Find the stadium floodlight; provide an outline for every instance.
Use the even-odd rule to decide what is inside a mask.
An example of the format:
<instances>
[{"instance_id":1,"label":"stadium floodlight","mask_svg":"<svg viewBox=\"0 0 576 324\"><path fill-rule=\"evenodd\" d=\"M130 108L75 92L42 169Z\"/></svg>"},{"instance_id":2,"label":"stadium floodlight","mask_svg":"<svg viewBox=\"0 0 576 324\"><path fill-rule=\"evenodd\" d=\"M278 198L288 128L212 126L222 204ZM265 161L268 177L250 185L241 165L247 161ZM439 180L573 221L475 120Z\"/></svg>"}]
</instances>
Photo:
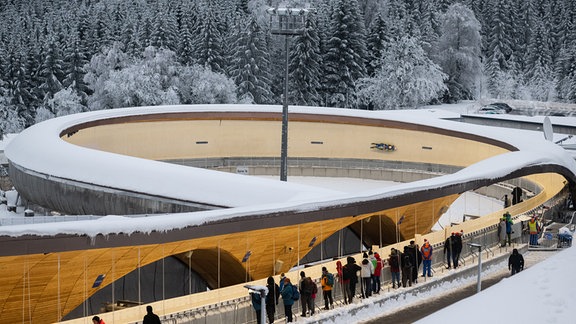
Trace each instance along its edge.
<instances>
[{"instance_id":1,"label":"stadium floodlight","mask_svg":"<svg viewBox=\"0 0 576 324\"><path fill-rule=\"evenodd\" d=\"M281 156L280 175L280 181L287 181L287 171L288 165L287 161L288 151L288 83L289 48L288 43L289 36L301 35L310 9L306 8L291 8L287 7L283 8L276 7L267 9L267 12L270 16L270 30L273 35L284 35L285 41L285 50L284 89L283 99L282 120Z\"/></svg>"}]
</instances>

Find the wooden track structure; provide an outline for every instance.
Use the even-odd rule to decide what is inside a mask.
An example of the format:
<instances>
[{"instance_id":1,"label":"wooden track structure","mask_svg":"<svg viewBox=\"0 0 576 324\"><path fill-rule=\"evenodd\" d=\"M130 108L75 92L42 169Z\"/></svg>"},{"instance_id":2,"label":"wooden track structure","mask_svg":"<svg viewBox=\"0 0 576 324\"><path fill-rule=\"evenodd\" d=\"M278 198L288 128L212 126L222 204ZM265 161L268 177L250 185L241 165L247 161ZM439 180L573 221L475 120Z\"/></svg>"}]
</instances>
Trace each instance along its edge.
<instances>
[{"instance_id":1,"label":"wooden track structure","mask_svg":"<svg viewBox=\"0 0 576 324\"><path fill-rule=\"evenodd\" d=\"M140 267L170 256L179 257L206 280L211 288L228 287L287 271L312 249L328 237L346 227L362 232L366 243L378 245L378 237L384 238L384 245L396 243L396 231L403 240L424 233L433 242L443 242L445 233L428 233L445 210L462 193L512 179L523 178L536 189L534 197L507 209L515 215L532 210L557 196L574 182L573 169L560 161L526 166L501 175L460 182L449 182L434 188L416 186L392 195L378 195L322 203L316 208L284 208L248 213L240 217L161 231L110 234L93 236L63 234L48 236L31 234L11 235L0 231L0 268L4 274L0 279L0 321L8 323L56 322L100 289ZM279 154L281 115L276 111L234 111L186 110L168 113L158 109L154 113L122 115L100 119L82 118L82 122L70 123L61 131L59 140L69 145L145 159L160 161L233 157L273 158ZM519 150L513 144L486 136L427 125L377 117L317 113L313 111L291 113L289 128L289 158L302 158L394 161L465 168L480 161ZM494 225L501 214L500 212L460 225L467 232ZM397 150L390 152L370 150L370 142L394 143ZM27 170L24 160L10 160L11 170ZM14 183L23 196L35 197L38 193ZM381 228L361 226L370 220L381 222ZM93 288L94 282L99 275L105 275L102 285ZM241 262L249 250L248 262ZM220 276L221 269L226 269L226 276ZM200 140L208 144L195 145ZM167 214L161 217L179 217ZM55 200L66 199L60 195Z\"/></svg>"}]
</instances>

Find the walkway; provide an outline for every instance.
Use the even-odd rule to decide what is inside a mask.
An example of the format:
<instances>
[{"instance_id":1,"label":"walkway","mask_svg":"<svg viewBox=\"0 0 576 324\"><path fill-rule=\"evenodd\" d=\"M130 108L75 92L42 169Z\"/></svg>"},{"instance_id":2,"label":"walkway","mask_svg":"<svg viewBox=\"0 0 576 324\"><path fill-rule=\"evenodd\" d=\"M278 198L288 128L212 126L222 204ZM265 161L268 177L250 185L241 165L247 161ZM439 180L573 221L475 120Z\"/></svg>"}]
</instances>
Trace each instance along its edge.
<instances>
[{"instance_id":1,"label":"walkway","mask_svg":"<svg viewBox=\"0 0 576 324\"><path fill-rule=\"evenodd\" d=\"M420 283L408 288L391 289L389 283L385 287L385 292L365 300L359 299L352 305L346 305L330 311L324 311L313 317L304 319L298 318L297 322L308 323L364 323L369 324L384 323L412 323L451 304L476 293L477 287L477 259L473 256L466 259L466 265L461 267L457 270L446 270L442 268L436 268L434 277L424 282L420 282L425 278L419 277ZM487 258L487 253L483 251L482 260L483 267L481 288L485 289L497 283L504 278L508 277L507 260L512 249L511 247L501 248L496 247L493 251L493 255ZM525 257L527 268L534 264L539 262L556 252L552 251L527 251L527 245L514 245L521 250ZM317 296L316 302L322 302L322 296Z\"/></svg>"}]
</instances>

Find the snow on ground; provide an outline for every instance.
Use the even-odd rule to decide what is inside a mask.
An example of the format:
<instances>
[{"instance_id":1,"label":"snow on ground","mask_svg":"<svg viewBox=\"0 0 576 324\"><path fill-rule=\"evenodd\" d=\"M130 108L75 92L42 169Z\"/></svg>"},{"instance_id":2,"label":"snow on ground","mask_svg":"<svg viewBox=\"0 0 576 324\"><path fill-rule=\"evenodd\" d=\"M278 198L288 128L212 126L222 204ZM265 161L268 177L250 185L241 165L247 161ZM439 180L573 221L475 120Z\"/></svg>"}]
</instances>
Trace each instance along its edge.
<instances>
[{"instance_id":1,"label":"snow on ground","mask_svg":"<svg viewBox=\"0 0 576 324\"><path fill-rule=\"evenodd\" d=\"M576 270L576 249L568 248L531 267L530 267L514 276L504 279L499 283L477 294L449 306L417 322L422 324L433 323L459 323L463 321L471 324L528 323L576 323L576 316L573 312L576 307L576 293L572 285L572 279Z\"/></svg>"}]
</instances>

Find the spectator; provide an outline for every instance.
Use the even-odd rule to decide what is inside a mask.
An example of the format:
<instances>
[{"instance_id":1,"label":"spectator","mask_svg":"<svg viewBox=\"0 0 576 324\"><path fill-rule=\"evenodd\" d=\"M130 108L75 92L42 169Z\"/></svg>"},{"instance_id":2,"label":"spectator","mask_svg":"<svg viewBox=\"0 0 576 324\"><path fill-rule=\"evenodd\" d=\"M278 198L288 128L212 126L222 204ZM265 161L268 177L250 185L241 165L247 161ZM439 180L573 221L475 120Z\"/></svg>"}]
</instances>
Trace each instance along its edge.
<instances>
[{"instance_id":1,"label":"spectator","mask_svg":"<svg viewBox=\"0 0 576 324\"><path fill-rule=\"evenodd\" d=\"M278 285L274 282L274 278L270 276L267 281L268 294L266 296L266 310L269 323L273 323L275 318L276 306L278 303L280 292L281 291Z\"/></svg>"},{"instance_id":2,"label":"spectator","mask_svg":"<svg viewBox=\"0 0 576 324\"><path fill-rule=\"evenodd\" d=\"M422 256L419 248L418 245L416 245L414 240L411 240L409 245L407 246L408 250L408 253L411 259L411 266L412 272L411 277L412 283L417 283L418 273L420 265L422 262ZM406 251L406 246L405 248L405 253Z\"/></svg>"},{"instance_id":3,"label":"spectator","mask_svg":"<svg viewBox=\"0 0 576 324\"><path fill-rule=\"evenodd\" d=\"M509 270L511 270L511 275L513 275L523 270L524 266L524 259L517 249L513 249L512 253L509 258L508 265Z\"/></svg>"},{"instance_id":4,"label":"spectator","mask_svg":"<svg viewBox=\"0 0 576 324\"><path fill-rule=\"evenodd\" d=\"M324 306L325 311L326 310L333 308L333 302L332 291L334 284L334 278L333 274L329 273L326 267L322 267L321 285L323 294L325 308Z\"/></svg>"},{"instance_id":5,"label":"spectator","mask_svg":"<svg viewBox=\"0 0 576 324\"><path fill-rule=\"evenodd\" d=\"M508 245L511 246L511 240L512 228L513 222L511 216L509 212L504 213L504 217L506 221L506 233Z\"/></svg>"},{"instance_id":6,"label":"spectator","mask_svg":"<svg viewBox=\"0 0 576 324\"><path fill-rule=\"evenodd\" d=\"M100 320L99 316L94 316L92 319L93 324L105 324L105 323L101 318Z\"/></svg>"},{"instance_id":7,"label":"spectator","mask_svg":"<svg viewBox=\"0 0 576 324\"><path fill-rule=\"evenodd\" d=\"M285 316L287 317L287 322L293 322L292 307L295 301L294 296L296 293L297 288L291 284L290 279L286 277L287 278L284 278L283 288L281 291L281 295L283 300Z\"/></svg>"},{"instance_id":8,"label":"spectator","mask_svg":"<svg viewBox=\"0 0 576 324\"><path fill-rule=\"evenodd\" d=\"M310 312L310 315L314 315L314 311L315 311L313 302L314 302L312 296L314 292L316 285L310 277L306 277L305 272L301 270L300 275L301 278L300 283L300 290L301 298L302 312L301 316L306 317L308 312Z\"/></svg>"},{"instance_id":9,"label":"spectator","mask_svg":"<svg viewBox=\"0 0 576 324\"><path fill-rule=\"evenodd\" d=\"M375 263L374 270L374 274L372 280L372 287L373 293L379 294L379 293L381 289L381 277L383 265L383 261L378 253L374 253Z\"/></svg>"},{"instance_id":10,"label":"spectator","mask_svg":"<svg viewBox=\"0 0 576 324\"><path fill-rule=\"evenodd\" d=\"M456 269L459 265L460 254L461 254L463 244L462 239L462 232L455 232L452 238L452 255L453 265Z\"/></svg>"},{"instance_id":11,"label":"spectator","mask_svg":"<svg viewBox=\"0 0 576 324\"><path fill-rule=\"evenodd\" d=\"M537 220L535 215L534 214L528 223L530 238L529 244L532 245L539 245L538 240L538 235L541 231L541 227Z\"/></svg>"},{"instance_id":12,"label":"spectator","mask_svg":"<svg viewBox=\"0 0 576 324\"><path fill-rule=\"evenodd\" d=\"M143 324L161 324L161 322L159 316L153 313L153 309L151 305L147 305L146 308L147 313L144 317L143 320Z\"/></svg>"},{"instance_id":13,"label":"spectator","mask_svg":"<svg viewBox=\"0 0 576 324\"><path fill-rule=\"evenodd\" d=\"M357 272L361 270L360 266L356 265L356 261L353 257L349 256L347 259L347 264L343 268L343 278L345 281L348 280L348 284L346 288L346 292L348 299L348 304L352 303L354 296L356 292L356 285L358 281Z\"/></svg>"},{"instance_id":14,"label":"spectator","mask_svg":"<svg viewBox=\"0 0 576 324\"><path fill-rule=\"evenodd\" d=\"M432 277L432 273L431 269L432 261L433 248L430 244L427 239L424 239L424 243L422 247L421 248L421 252L423 260L423 273L422 277Z\"/></svg>"},{"instance_id":15,"label":"spectator","mask_svg":"<svg viewBox=\"0 0 576 324\"><path fill-rule=\"evenodd\" d=\"M371 281L374 270L372 263L368 259L366 254L363 254L367 257L362 260L361 271L362 283L361 288L362 296L363 298L367 298L371 296L372 288L372 286Z\"/></svg>"},{"instance_id":16,"label":"spectator","mask_svg":"<svg viewBox=\"0 0 576 324\"><path fill-rule=\"evenodd\" d=\"M501 247L505 247L506 245L506 236L507 238L506 231L506 221L505 217L502 217L498 225L498 229L497 232Z\"/></svg>"},{"instance_id":17,"label":"spectator","mask_svg":"<svg viewBox=\"0 0 576 324\"><path fill-rule=\"evenodd\" d=\"M510 207L511 203L510 199L507 194L505 194L502 199L504 203L504 208Z\"/></svg>"},{"instance_id":18,"label":"spectator","mask_svg":"<svg viewBox=\"0 0 576 324\"><path fill-rule=\"evenodd\" d=\"M342 294L344 298L344 304L348 304L348 296L347 289L349 285L350 280L345 280L343 274L343 268L342 263L339 259L336 263L337 276Z\"/></svg>"},{"instance_id":19,"label":"spectator","mask_svg":"<svg viewBox=\"0 0 576 324\"><path fill-rule=\"evenodd\" d=\"M393 284L392 288L398 288L401 286L400 275L400 254L396 249L392 248L391 250L391 254L389 255L388 262L390 268L392 283Z\"/></svg>"},{"instance_id":20,"label":"spectator","mask_svg":"<svg viewBox=\"0 0 576 324\"><path fill-rule=\"evenodd\" d=\"M262 311L261 304L261 293L257 291L251 291L250 293L251 297L252 305L256 313L256 316L257 324L261 324L261 309Z\"/></svg>"},{"instance_id":21,"label":"spectator","mask_svg":"<svg viewBox=\"0 0 576 324\"><path fill-rule=\"evenodd\" d=\"M452 238L455 234L453 231L450 236L445 240L444 244L444 248L443 250L446 257L447 267L447 269L451 269L452 255Z\"/></svg>"},{"instance_id":22,"label":"spectator","mask_svg":"<svg viewBox=\"0 0 576 324\"><path fill-rule=\"evenodd\" d=\"M406 287L407 283L410 287L412 286L413 278L412 279L413 272L412 267L413 269L413 257L410 255L412 254L408 246L404 246L404 251L401 255L402 282L402 287Z\"/></svg>"}]
</instances>

